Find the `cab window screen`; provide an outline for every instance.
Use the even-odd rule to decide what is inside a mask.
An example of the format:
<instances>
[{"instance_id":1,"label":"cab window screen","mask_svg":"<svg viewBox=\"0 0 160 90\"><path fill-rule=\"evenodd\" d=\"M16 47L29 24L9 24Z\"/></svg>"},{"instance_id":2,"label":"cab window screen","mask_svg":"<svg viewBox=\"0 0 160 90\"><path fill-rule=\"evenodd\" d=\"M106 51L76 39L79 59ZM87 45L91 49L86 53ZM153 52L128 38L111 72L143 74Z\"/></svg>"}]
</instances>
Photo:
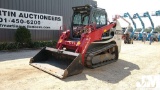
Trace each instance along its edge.
<instances>
[{"instance_id":1,"label":"cab window screen","mask_svg":"<svg viewBox=\"0 0 160 90\"><path fill-rule=\"evenodd\" d=\"M94 11L91 21L92 19L92 23L96 23L97 27L99 27L103 26L107 24L106 19L106 14L105 13L95 12Z\"/></svg>"}]
</instances>

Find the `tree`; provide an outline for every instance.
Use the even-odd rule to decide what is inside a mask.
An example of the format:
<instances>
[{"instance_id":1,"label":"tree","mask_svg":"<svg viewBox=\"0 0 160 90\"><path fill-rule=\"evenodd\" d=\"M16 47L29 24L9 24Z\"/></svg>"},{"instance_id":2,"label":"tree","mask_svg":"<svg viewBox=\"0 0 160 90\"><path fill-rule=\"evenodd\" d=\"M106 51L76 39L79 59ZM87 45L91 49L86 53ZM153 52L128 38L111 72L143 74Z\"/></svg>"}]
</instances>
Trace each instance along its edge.
<instances>
[{"instance_id":1,"label":"tree","mask_svg":"<svg viewBox=\"0 0 160 90\"><path fill-rule=\"evenodd\" d=\"M156 32L160 32L160 26L157 26L155 29Z\"/></svg>"},{"instance_id":2,"label":"tree","mask_svg":"<svg viewBox=\"0 0 160 90\"><path fill-rule=\"evenodd\" d=\"M140 32L142 29L141 28L137 28L136 32Z\"/></svg>"},{"instance_id":3,"label":"tree","mask_svg":"<svg viewBox=\"0 0 160 90\"><path fill-rule=\"evenodd\" d=\"M144 32L150 33L152 29L152 27L147 27L149 28L145 28ZM154 33L155 32L159 32L160 34L160 26L159 26L155 27ZM136 28L138 29L135 31L139 32L143 29L140 28Z\"/></svg>"},{"instance_id":4,"label":"tree","mask_svg":"<svg viewBox=\"0 0 160 90\"><path fill-rule=\"evenodd\" d=\"M31 42L31 34L29 30L27 28L23 27L19 27L16 31L15 35L15 39L16 43L19 43L23 46L29 46L29 45Z\"/></svg>"},{"instance_id":5,"label":"tree","mask_svg":"<svg viewBox=\"0 0 160 90\"><path fill-rule=\"evenodd\" d=\"M144 31L149 33L150 31L151 33L152 27L149 27L144 30Z\"/></svg>"}]
</instances>

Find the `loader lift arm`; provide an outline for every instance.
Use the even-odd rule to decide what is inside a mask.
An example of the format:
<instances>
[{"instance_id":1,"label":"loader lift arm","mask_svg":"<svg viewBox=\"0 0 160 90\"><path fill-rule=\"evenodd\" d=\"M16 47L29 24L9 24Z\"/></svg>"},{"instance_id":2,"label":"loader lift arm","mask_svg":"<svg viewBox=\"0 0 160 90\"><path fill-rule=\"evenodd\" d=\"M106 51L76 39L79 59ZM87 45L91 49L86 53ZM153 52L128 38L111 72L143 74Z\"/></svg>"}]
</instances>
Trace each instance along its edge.
<instances>
[{"instance_id":1,"label":"loader lift arm","mask_svg":"<svg viewBox=\"0 0 160 90\"><path fill-rule=\"evenodd\" d=\"M142 27L142 29L139 34L138 40L142 40L143 35L142 37L142 35L145 29L145 25L142 19L141 20L141 16L137 13L133 15L133 19L139 18L138 19L140 20Z\"/></svg>"},{"instance_id":2,"label":"loader lift arm","mask_svg":"<svg viewBox=\"0 0 160 90\"><path fill-rule=\"evenodd\" d=\"M115 27L116 23L112 23L108 25L103 27L98 30L92 30L91 32L83 33L81 36L81 37L80 41L76 42L72 42L72 45L74 46L70 47L70 45L71 44L67 43L72 41L66 41L65 39L70 37L66 37L70 35L66 35L70 32L66 33L68 32L64 32L64 35L61 35L61 36L58 42L57 47L58 49L62 49L63 47L64 46L68 48L68 49L72 49L73 50L77 53L81 53L82 57L82 62L83 66L85 64L84 61L84 57L89 45L91 44L91 42L102 40L102 35L105 31L106 32L112 28ZM89 29L92 27L88 26L88 30Z\"/></svg>"}]
</instances>

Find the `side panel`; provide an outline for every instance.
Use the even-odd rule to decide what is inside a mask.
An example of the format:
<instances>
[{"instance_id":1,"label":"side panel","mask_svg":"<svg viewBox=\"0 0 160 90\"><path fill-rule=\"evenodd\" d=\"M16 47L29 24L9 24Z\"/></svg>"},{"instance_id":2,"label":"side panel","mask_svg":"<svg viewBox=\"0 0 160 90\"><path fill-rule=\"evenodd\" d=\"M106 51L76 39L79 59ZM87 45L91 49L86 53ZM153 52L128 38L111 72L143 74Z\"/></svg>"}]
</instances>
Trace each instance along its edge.
<instances>
[{"instance_id":1,"label":"side panel","mask_svg":"<svg viewBox=\"0 0 160 90\"><path fill-rule=\"evenodd\" d=\"M111 39L97 42L92 42L92 44L105 44L110 42L114 42L112 41L116 42L116 43L118 47L119 53L121 51L121 47L122 35L123 32L120 24L118 20L116 23L116 27L111 29L110 33L113 32L114 32L114 35Z\"/></svg>"},{"instance_id":2,"label":"side panel","mask_svg":"<svg viewBox=\"0 0 160 90\"><path fill-rule=\"evenodd\" d=\"M115 38L116 36L115 40L117 44L119 53L121 51L121 47L122 35L122 29L120 23L117 21L115 29L116 29Z\"/></svg>"}]
</instances>

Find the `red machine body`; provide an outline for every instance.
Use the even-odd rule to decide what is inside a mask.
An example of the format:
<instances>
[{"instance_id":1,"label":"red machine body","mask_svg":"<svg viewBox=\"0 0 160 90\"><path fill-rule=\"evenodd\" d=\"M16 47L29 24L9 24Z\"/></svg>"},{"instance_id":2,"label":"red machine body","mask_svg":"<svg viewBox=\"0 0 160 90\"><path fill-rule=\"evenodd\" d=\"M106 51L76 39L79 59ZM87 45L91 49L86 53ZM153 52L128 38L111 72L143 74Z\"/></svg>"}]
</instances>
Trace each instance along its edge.
<instances>
[{"instance_id":1,"label":"red machine body","mask_svg":"<svg viewBox=\"0 0 160 90\"><path fill-rule=\"evenodd\" d=\"M67 31L62 32L56 46L56 50L55 48L47 47L45 47L37 54L32 58L31 59L29 63L33 66L44 71L60 78L64 78L77 74L82 73L84 66L85 66L89 68L94 68L108 64L117 61L119 56L119 52L121 48L121 37L122 29L118 21L118 16L115 17L112 23L108 24L108 19L106 11L104 9L87 5L83 6L72 7L73 11L73 12L70 30L65 30Z\"/></svg>"},{"instance_id":2,"label":"red machine body","mask_svg":"<svg viewBox=\"0 0 160 90\"><path fill-rule=\"evenodd\" d=\"M116 26L116 23L112 23L108 25L100 28L98 29L92 28L91 32L88 31L88 32L82 34L81 39L78 41L72 41L68 40L70 35L70 30L68 30L62 33L62 35L61 35L59 40L58 41L56 48L58 49L62 49L64 46L66 49L70 49L73 50L77 53L81 53L82 57L82 63L84 66L84 57L87 49L91 42L98 41L102 39L102 35L105 31L106 32L115 26ZM87 26L87 30L91 29L91 26Z\"/></svg>"}]
</instances>

